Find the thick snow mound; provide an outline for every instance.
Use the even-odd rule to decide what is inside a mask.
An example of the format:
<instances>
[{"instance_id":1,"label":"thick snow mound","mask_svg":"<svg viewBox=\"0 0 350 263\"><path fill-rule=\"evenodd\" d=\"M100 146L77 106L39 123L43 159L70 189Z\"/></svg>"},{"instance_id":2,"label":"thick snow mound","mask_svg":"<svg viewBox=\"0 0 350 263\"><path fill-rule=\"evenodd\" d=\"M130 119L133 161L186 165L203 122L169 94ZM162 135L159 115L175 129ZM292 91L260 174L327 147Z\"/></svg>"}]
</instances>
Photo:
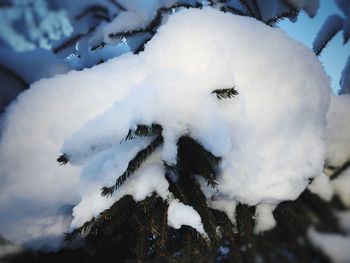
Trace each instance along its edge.
<instances>
[{"instance_id":1,"label":"thick snow mound","mask_svg":"<svg viewBox=\"0 0 350 263\"><path fill-rule=\"evenodd\" d=\"M309 178L321 174L324 158L324 142L325 118L329 102L329 82L318 60L310 50L290 38L278 29L269 27L253 19L227 14L208 8L202 10L190 9L172 15L156 36L149 42L144 52L138 55L127 54L90 69L59 76L37 82L14 103L8 110L0 146L1 185L0 190L0 231L7 239L24 242L45 233L45 229L36 228L35 235L24 237L14 229L24 221L28 224L44 211L55 213L54 208L64 204L76 204L79 196L83 200L74 210L77 226L107 208L105 204L97 200L101 185L113 182L115 178L136 152L136 145L124 150L120 143L134 125L158 123L163 127L164 144L152 162L144 166L134 178L125 184L125 194L132 194L137 199L148 196L153 190L166 197L168 185L159 174L163 159L170 164L176 163L176 145L178 137L184 134L190 135L215 155L222 158L218 189L211 194L219 194L229 199L253 205L262 202L272 203L296 198L305 188ZM64 138L67 138L61 151L69 156L71 162L76 164L87 163L79 180L81 169L75 166L59 167L55 161L59 153ZM230 88L235 86L240 94L234 99L219 100L211 92L216 89ZM160 183L150 182L145 189L131 190L130 185L140 186L137 180L142 178L142 170L149 174L156 173ZM24 206L22 199L33 209L23 217ZM118 198L118 190L112 198Z\"/></svg>"},{"instance_id":2,"label":"thick snow mound","mask_svg":"<svg viewBox=\"0 0 350 263\"><path fill-rule=\"evenodd\" d=\"M138 83L130 88L130 92L121 102L117 102L107 111L96 119L89 122L65 141L62 152L68 155L72 162L79 164L87 160L97 152L104 150L125 137L129 129L138 124L150 125L155 122L163 126L164 145L161 158L171 165L176 162L176 144L179 137L184 134L189 134L215 155L223 158L219 189L221 193L253 205L265 200L273 200L277 201L296 198L306 186L309 178L321 174L324 158L324 142L325 118L329 101L329 83L316 57L307 49L289 38L282 32L259 23L252 19L229 15L210 9L184 11L173 16L148 45L145 52L139 55L139 72L143 73ZM214 89L234 87L240 92L236 99L221 101L211 94Z\"/></svg>"}]
</instances>

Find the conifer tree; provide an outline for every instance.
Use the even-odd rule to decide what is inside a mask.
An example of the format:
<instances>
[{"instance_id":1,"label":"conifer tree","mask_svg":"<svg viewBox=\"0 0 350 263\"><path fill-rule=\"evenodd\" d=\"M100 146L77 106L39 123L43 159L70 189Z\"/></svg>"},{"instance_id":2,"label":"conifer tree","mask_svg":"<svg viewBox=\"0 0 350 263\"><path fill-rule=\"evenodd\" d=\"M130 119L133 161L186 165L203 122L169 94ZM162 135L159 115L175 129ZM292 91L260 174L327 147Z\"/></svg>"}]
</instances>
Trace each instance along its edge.
<instances>
[{"instance_id":1,"label":"conifer tree","mask_svg":"<svg viewBox=\"0 0 350 263\"><path fill-rule=\"evenodd\" d=\"M136 203L129 194L123 197L97 216L80 227L65 235L67 247L78 240L86 240L86 247L68 252L64 250L55 254L39 253L39 257L28 255L14 259L15 262L34 261L42 259L56 259L63 260L73 256L88 262L101 262L113 259L118 262L331 262L328 258L314 248L307 238L308 229L312 227L321 232L343 233L334 211L342 211L346 208L336 196L328 203L306 189L296 201L286 201L279 204L273 213L276 220L276 227L259 235L254 230L256 223L256 207L238 204L236 210L236 223L229 219L226 214L210 207L207 199L197 180L203 180L214 190L217 186L217 173L221 158L213 154L194 138L184 132L177 140L177 155L176 166L163 161L164 174L169 185L170 193L183 204L193 207L200 215L206 235L202 235L189 226L182 226L179 230L168 226L168 210L169 204L156 194ZM105 197L111 196L130 180L144 162L164 143L162 122L149 125L140 122L135 128L129 127L129 131L122 143L145 137L150 138L150 143L130 160L125 171L116 177L115 184L103 186L100 194ZM153 37L168 15L183 8L202 8L204 4L193 1L178 1L173 6L159 8L151 22L144 27L109 34L108 39L115 44L124 41L131 42L138 39L131 49L133 53L137 54L143 51L147 42ZM301 10L293 1L279 0L279 11L272 17L265 17L262 11L262 1L252 0L240 0L240 9L227 0L211 0L206 4L225 12L232 13L236 15L253 17L272 27L283 18L295 19ZM114 0L114 11L99 4L88 6L74 17L78 21L88 17L93 17L90 28L85 33L78 33L53 47L53 52L57 54L63 53L84 39L93 36L101 22L110 22L116 14L128 10ZM215 89L207 96L214 96L219 100L226 100L232 103L239 94L238 87ZM338 168L328 167L332 172L331 179L338 178L350 165L349 161ZM103 41L98 41L88 48L90 52L97 52L111 44ZM70 165L70 155L64 152L57 160L60 165ZM321 52L325 44L316 53ZM314 16L310 10L309 16Z\"/></svg>"}]
</instances>

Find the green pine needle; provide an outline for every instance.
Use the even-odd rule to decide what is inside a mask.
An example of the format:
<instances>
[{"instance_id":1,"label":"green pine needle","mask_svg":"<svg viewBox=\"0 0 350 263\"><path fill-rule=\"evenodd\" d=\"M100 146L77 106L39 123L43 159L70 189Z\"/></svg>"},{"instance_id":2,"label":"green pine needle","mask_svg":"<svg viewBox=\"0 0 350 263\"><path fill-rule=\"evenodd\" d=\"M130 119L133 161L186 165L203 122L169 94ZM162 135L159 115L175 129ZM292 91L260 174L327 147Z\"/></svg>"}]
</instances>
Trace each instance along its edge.
<instances>
[{"instance_id":1,"label":"green pine needle","mask_svg":"<svg viewBox=\"0 0 350 263\"><path fill-rule=\"evenodd\" d=\"M61 163L59 164L62 165L66 165L69 161L68 155L64 154L60 156L57 160L57 162Z\"/></svg>"},{"instance_id":2,"label":"green pine needle","mask_svg":"<svg viewBox=\"0 0 350 263\"><path fill-rule=\"evenodd\" d=\"M68 242L72 242L74 240L87 236L90 232L95 222L95 219L93 219L89 221L84 223L83 226L80 227L74 230L70 233L65 233L64 240Z\"/></svg>"},{"instance_id":3,"label":"green pine needle","mask_svg":"<svg viewBox=\"0 0 350 263\"><path fill-rule=\"evenodd\" d=\"M139 152L138 153L135 157L135 158L130 161L126 170L120 177L116 180L115 185L108 187L103 187L101 190L101 195L104 196L111 196L114 192L116 190L122 185L123 185L128 178L138 170L138 169L141 165L155 150L155 149L163 143L163 138L162 136L158 136L154 141L150 143L147 147Z\"/></svg>"},{"instance_id":4,"label":"green pine needle","mask_svg":"<svg viewBox=\"0 0 350 263\"><path fill-rule=\"evenodd\" d=\"M219 100L224 99L228 99L233 98L240 93L235 89L235 85L234 87L227 89L217 89L213 91L212 90L212 94L215 94Z\"/></svg>"},{"instance_id":5,"label":"green pine needle","mask_svg":"<svg viewBox=\"0 0 350 263\"><path fill-rule=\"evenodd\" d=\"M144 137L157 136L161 135L162 131L162 127L160 125L156 124L152 124L152 126L142 125L137 125L137 126L136 130L129 130L129 131L125 139L125 141L135 139L133 138L140 137Z\"/></svg>"}]
</instances>

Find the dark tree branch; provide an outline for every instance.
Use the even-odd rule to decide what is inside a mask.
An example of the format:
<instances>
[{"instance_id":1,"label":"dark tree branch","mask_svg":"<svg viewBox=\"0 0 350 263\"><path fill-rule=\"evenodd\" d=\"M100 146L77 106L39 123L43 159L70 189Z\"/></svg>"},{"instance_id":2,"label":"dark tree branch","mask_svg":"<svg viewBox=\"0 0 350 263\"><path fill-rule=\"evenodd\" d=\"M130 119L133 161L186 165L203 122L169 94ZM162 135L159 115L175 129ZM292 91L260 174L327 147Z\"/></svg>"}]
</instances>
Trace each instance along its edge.
<instances>
[{"instance_id":1,"label":"dark tree branch","mask_svg":"<svg viewBox=\"0 0 350 263\"><path fill-rule=\"evenodd\" d=\"M163 138L162 136L158 136L157 138L144 149L142 150L130 161L126 170L116 181L114 185L109 187L103 187L101 190L101 195L104 196L111 196L114 192L116 190L122 185L123 185L128 178L134 173L136 172L141 165L156 149L159 146L163 143Z\"/></svg>"}]
</instances>

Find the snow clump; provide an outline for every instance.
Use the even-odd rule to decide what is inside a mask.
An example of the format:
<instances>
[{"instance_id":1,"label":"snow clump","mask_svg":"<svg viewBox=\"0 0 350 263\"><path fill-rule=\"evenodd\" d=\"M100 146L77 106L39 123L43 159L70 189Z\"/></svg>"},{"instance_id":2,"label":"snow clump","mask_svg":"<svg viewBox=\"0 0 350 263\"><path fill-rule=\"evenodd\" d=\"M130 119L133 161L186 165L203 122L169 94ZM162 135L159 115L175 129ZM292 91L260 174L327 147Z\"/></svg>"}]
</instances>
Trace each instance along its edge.
<instances>
[{"instance_id":1,"label":"snow clump","mask_svg":"<svg viewBox=\"0 0 350 263\"><path fill-rule=\"evenodd\" d=\"M45 233L44 229L37 228L35 235L23 237L15 228L26 220L28 224L44 211L53 214L57 212L53 208L68 204L77 205L73 211L73 227L77 227L106 209L123 194L132 194L135 200L141 200L155 191L164 199L168 199L168 185L160 168L163 160L170 164L176 164L177 140L184 134L189 135L200 143L213 154L222 158L217 189L209 193L208 198L218 196L222 198L251 205L262 203L272 204L297 198L306 187L309 179L321 174L324 161L324 141L327 111L330 97L329 81L315 55L308 49L277 28L271 28L251 18L236 16L209 8L184 10L169 17L167 24L162 26L140 55L126 54L92 68L36 82L8 109L0 145L0 162L2 183L0 187L0 233L9 240L24 242ZM121 144L130 129L134 129L139 124L149 125L159 123L163 129L164 143L148 162L110 198L101 198L100 193L101 186L113 183L138 151L147 145L149 139L141 138L126 144ZM170 224L176 226L186 224L194 227L200 232L198 220L191 209L191 218L171 217ZM239 93L235 98L218 100L212 90L236 87ZM59 152L66 154L72 164L84 165L59 167L55 161ZM170 207L175 209L171 214L182 214L190 208L170 202ZM22 213L29 205L32 209L27 213ZM230 213L234 211L232 207L226 210ZM274 225L270 217L268 225ZM141 187L146 180L145 188Z\"/></svg>"}]
</instances>

